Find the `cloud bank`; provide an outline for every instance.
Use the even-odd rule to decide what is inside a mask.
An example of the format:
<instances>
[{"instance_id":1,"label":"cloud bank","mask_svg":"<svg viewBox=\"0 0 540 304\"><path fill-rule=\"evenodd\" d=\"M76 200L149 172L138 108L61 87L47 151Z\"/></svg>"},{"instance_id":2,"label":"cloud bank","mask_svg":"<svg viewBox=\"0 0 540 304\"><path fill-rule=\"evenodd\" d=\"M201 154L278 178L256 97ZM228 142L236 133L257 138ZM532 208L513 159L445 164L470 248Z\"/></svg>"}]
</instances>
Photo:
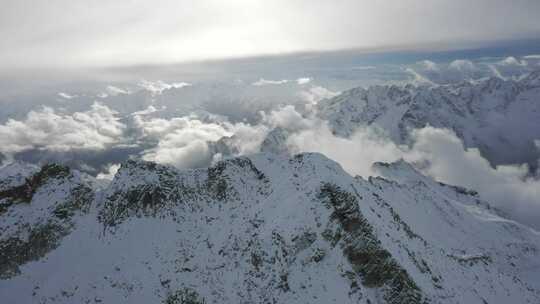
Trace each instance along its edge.
<instances>
[{"instance_id":1,"label":"cloud bank","mask_svg":"<svg viewBox=\"0 0 540 304\"><path fill-rule=\"evenodd\" d=\"M414 132L413 136L415 140L412 150L404 158L410 161L421 161L429 164L423 171L438 180L449 184L462 186L479 191L481 197L508 214L513 218L540 229L540 224L537 220L540 216L540 181L538 176L530 176L527 165L501 166L491 167L487 160L482 157L477 149L465 149L462 143L452 131L428 127Z\"/></svg>"},{"instance_id":2,"label":"cloud bank","mask_svg":"<svg viewBox=\"0 0 540 304\"><path fill-rule=\"evenodd\" d=\"M72 114L62 114L49 107L44 107L38 111L30 111L24 120L9 119L6 123L0 126L0 153L11 154L33 149L56 151L60 152L64 151L81 149L86 150L102 150L122 140L123 132L125 125L120 122L116 112L104 105L96 102L92 105L90 110L83 112L76 112Z\"/></svg>"},{"instance_id":3,"label":"cloud bank","mask_svg":"<svg viewBox=\"0 0 540 304\"><path fill-rule=\"evenodd\" d=\"M531 176L529 168L525 165L509 165L493 168L486 159L482 157L477 149L465 149L460 139L450 130L427 127L413 131L413 142L411 146L399 146L386 137L383 132L374 128L362 128L358 130L349 138L345 138L334 136L324 121L318 121L290 136L287 143L290 149L296 153L301 152L320 152L341 164L345 170L354 175L360 175L365 177L378 174L372 168L372 164L377 161L391 162L403 159L411 163L421 164L419 170L439 181L472 189L477 190L482 198L507 214L513 219L539 229L540 205L540 178L537 173Z\"/></svg>"}]
</instances>

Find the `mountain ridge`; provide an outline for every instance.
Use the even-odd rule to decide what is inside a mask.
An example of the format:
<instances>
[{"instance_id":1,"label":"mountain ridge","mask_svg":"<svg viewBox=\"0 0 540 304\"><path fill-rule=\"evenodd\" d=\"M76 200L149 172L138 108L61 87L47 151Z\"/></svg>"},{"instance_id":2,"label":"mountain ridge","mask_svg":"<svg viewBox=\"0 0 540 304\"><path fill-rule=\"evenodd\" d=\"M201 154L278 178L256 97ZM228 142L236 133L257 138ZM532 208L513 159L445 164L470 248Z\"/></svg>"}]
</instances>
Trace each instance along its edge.
<instances>
[{"instance_id":1,"label":"mountain ridge","mask_svg":"<svg viewBox=\"0 0 540 304\"><path fill-rule=\"evenodd\" d=\"M399 144L410 142L412 130L428 126L450 129L461 139L466 147L478 148L482 154L494 165L501 164L527 163L536 168L539 152L533 141L539 137L540 123L540 103L537 98L540 93L540 70L536 70L519 79L502 79L495 77L482 80L466 81L454 84L429 86L399 85L373 86L366 89L360 87L349 90L336 97L321 101L317 106L317 113L323 119L328 120L330 128L337 136L350 137L360 126L372 126L384 130L390 139Z\"/></svg>"},{"instance_id":2,"label":"mountain ridge","mask_svg":"<svg viewBox=\"0 0 540 304\"><path fill-rule=\"evenodd\" d=\"M531 229L501 217L471 191L440 184L420 174L405 162L374 165L382 176L366 178L349 176L339 165L320 154L306 153L291 157L269 153L262 153L251 156L227 159L207 169L181 170L148 162L131 160L123 163L112 182L104 190L73 171L42 186L29 204L13 204L1 217L35 209L43 211L41 221L31 222L25 229L58 218L57 206L76 206L70 191L57 191L83 185L93 191L79 197L93 196L87 208L77 209L68 216L69 231L60 238L51 237L59 242L37 258L18 263L19 273L10 272L0 283L0 294L12 303L64 303L81 302L246 303L250 302L313 303L536 303L540 297L538 289L540 281L534 269L538 269L540 235ZM28 241L25 230L17 233L0 235L0 243L5 246L6 236ZM2 263L17 261L11 257L6 257ZM49 201L50 205L42 208L43 201Z\"/></svg>"}]
</instances>

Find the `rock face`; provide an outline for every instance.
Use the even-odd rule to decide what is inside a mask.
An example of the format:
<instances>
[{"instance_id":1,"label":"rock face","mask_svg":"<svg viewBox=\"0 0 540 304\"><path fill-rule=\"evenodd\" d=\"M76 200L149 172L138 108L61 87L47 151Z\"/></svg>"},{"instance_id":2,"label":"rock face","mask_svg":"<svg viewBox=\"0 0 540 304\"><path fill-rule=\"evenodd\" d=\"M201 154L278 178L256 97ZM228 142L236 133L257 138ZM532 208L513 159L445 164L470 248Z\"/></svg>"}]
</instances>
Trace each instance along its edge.
<instances>
[{"instance_id":1,"label":"rock face","mask_svg":"<svg viewBox=\"0 0 540 304\"><path fill-rule=\"evenodd\" d=\"M350 136L358 127L368 125L376 126L384 130L393 141L400 143L407 143L412 129L421 128L429 124L434 127L451 129L460 137L466 146L479 148L483 155L495 164L527 162L535 166L539 155L533 141L540 137L540 71L536 71L518 80L505 80L494 78L473 82L463 82L449 85L431 86L376 86L366 89L358 88L347 91L336 97L321 102L318 106L319 115L328 121L335 134L346 137Z\"/></svg>"},{"instance_id":2,"label":"rock face","mask_svg":"<svg viewBox=\"0 0 540 304\"><path fill-rule=\"evenodd\" d=\"M284 155L265 153L252 156L224 160L207 169L180 170L143 161L128 161L122 165L111 184L105 189L99 189L77 172L58 166L47 166L29 175L15 187L25 184L32 194L31 198L22 200L9 196L2 197L1 265L0 298L9 303L538 303L540 299L540 252L540 234L502 217L472 191L439 183L420 174L405 162L375 164L382 177L365 179L348 175L339 165L319 154L301 154L290 158Z\"/></svg>"}]
</instances>

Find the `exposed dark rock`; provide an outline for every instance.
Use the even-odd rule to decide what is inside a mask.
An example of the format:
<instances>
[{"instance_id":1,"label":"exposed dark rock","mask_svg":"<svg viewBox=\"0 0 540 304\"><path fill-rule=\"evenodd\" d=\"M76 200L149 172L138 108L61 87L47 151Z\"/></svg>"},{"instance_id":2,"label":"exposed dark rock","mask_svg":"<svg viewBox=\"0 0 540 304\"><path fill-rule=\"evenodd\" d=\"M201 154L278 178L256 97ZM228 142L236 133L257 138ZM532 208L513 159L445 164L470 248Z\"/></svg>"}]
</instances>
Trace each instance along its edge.
<instances>
[{"instance_id":1,"label":"exposed dark rock","mask_svg":"<svg viewBox=\"0 0 540 304\"><path fill-rule=\"evenodd\" d=\"M394 260L389 252L382 247L374 232L372 227L360 212L357 198L352 194L343 190L334 184L324 184L321 188L320 196L332 211L331 218L337 222L339 226L344 232L344 236L338 241L353 270L361 277L363 286L370 288L381 288L384 294L384 298L387 303L422 303L426 301L421 291L405 270Z\"/></svg>"}]
</instances>

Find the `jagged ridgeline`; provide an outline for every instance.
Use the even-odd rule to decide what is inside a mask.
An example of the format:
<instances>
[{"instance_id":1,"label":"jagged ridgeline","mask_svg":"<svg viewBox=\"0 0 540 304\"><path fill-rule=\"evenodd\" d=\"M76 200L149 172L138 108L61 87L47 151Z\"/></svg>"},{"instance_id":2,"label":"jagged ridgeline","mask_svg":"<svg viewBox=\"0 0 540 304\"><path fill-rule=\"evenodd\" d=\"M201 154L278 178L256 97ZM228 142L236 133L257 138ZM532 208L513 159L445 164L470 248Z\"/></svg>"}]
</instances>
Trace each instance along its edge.
<instances>
[{"instance_id":1,"label":"jagged ridgeline","mask_svg":"<svg viewBox=\"0 0 540 304\"><path fill-rule=\"evenodd\" d=\"M10 303L539 303L538 276L532 269L540 266L540 235L528 228L503 218L473 191L439 183L420 174L405 162L375 165L383 177L371 178L351 177L336 163L318 154L301 154L291 158L269 153L225 160L207 169L181 170L148 162L133 160L123 163L111 184L103 185L76 171L57 165L48 165L41 168L23 168L0 171L0 202L1 210L0 297Z\"/></svg>"},{"instance_id":2,"label":"jagged ridgeline","mask_svg":"<svg viewBox=\"0 0 540 304\"><path fill-rule=\"evenodd\" d=\"M540 70L536 70L518 79L503 79L496 77L475 81L464 81L454 84L428 87L408 85L404 86L394 85L385 85L350 89L335 97L317 103L318 115L327 121L332 132L339 136L348 137L361 127L372 126L383 130L395 143L410 143L412 130L430 126L452 130L462 141L466 147L478 148L484 157L494 164L513 164L526 162L533 166L537 166L538 150L534 143L538 138L540 127L540 104L538 100L540 89ZM515 121L527 121L516 125Z\"/></svg>"}]
</instances>

